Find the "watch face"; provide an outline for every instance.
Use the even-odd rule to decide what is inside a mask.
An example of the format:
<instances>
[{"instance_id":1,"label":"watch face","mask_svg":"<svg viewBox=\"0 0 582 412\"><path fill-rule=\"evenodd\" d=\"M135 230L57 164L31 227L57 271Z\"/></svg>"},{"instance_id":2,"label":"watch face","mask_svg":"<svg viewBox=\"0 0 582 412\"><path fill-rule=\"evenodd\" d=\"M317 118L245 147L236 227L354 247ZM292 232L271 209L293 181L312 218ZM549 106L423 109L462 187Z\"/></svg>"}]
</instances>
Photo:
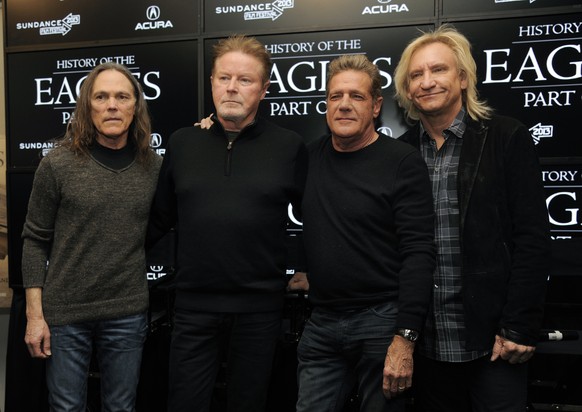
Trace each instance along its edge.
<instances>
[{"instance_id":1,"label":"watch face","mask_svg":"<svg viewBox=\"0 0 582 412\"><path fill-rule=\"evenodd\" d=\"M397 334L412 342L414 342L418 339L419 335L419 333L413 330L409 329L401 329L397 331Z\"/></svg>"}]
</instances>

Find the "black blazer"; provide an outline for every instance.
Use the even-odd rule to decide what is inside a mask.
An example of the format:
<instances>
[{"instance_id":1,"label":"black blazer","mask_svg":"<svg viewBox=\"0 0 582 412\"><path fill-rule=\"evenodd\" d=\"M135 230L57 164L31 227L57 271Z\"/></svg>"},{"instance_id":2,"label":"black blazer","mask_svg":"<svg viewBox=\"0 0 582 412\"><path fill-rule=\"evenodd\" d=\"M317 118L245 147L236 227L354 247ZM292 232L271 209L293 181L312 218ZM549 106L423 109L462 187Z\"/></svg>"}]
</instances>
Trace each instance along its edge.
<instances>
[{"instance_id":1,"label":"black blazer","mask_svg":"<svg viewBox=\"0 0 582 412\"><path fill-rule=\"evenodd\" d=\"M530 133L524 125L511 118L494 115L491 120L480 122L469 120L464 136L458 171L458 194L460 213L460 228L463 284L463 300L467 333L467 350L490 350L496 334L501 334L519 344L536 345L543 316L543 306L550 261L550 240L548 216L539 163ZM419 148L419 123L399 138Z\"/></svg>"}]
</instances>

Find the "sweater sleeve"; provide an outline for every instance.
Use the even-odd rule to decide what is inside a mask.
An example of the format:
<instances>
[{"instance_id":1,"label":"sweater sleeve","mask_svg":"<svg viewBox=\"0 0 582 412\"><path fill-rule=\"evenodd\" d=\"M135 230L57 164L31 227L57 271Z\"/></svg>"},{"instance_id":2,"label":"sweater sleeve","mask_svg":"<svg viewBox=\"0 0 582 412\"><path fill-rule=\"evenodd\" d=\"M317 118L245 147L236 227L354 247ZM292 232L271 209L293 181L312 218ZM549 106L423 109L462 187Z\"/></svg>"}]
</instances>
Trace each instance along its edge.
<instances>
[{"instance_id":1,"label":"sweater sleeve","mask_svg":"<svg viewBox=\"0 0 582 412\"><path fill-rule=\"evenodd\" d=\"M426 165L418 152L414 151L404 158L399 168L396 183L394 206L394 220L396 224L396 230L399 241L399 251L402 257L402 263L399 275L399 312L396 327L401 328L407 328L417 330L422 330L431 300L432 282L433 271L435 267L434 218L430 181Z\"/></svg>"},{"instance_id":2,"label":"sweater sleeve","mask_svg":"<svg viewBox=\"0 0 582 412\"><path fill-rule=\"evenodd\" d=\"M60 201L59 186L49 158L45 158L41 162L35 174L33 185L28 205L28 210L22 233L23 242L22 265L23 284L25 288L38 287L44 287L47 264L52 243L56 216Z\"/></svg>"}]
</instances>

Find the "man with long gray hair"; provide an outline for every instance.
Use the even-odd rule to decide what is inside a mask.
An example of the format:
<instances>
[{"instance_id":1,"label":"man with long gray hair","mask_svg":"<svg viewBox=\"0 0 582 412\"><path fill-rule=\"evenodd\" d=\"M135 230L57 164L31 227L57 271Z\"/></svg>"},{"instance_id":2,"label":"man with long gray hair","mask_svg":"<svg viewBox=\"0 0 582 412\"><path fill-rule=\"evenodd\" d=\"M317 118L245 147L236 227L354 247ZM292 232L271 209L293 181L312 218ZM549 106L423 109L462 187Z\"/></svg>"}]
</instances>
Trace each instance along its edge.
<instances>
[{"instance_id":1,"label":"man with long gray hair","mask_svg":"<svg viewBox=\"0 0 582 412\"><path fill-rule=\"evenodd\" d=\"M143 345L147 330L147 309L149 301L144 244L149 213L161 160L150 148L150 121L141 86L125 66L112 63L105 63L93 69L82 84L73 117L65 135L40 163L35 176L22 236L24 240L22 264L23 280L26 291L27 330L25 340L31 356L45 360L50 411L86 411L88 370L94 352L98 362L103 410L134 411Z\"/></svg>"}]
</instances>

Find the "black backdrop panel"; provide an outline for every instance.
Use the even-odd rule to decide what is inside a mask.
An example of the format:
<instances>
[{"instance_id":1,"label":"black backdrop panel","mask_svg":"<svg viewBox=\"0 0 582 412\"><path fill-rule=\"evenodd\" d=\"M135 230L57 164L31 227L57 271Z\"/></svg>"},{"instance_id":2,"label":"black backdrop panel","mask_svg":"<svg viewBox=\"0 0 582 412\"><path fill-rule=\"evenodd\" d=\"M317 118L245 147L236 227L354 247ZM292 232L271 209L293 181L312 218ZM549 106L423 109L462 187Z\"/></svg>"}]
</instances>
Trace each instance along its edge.
<instances>
[{"instance_id":1,"label":"black backdrop panel","mask_svg":"<svg viewBox=\"0 0 582 412\"><path fill-rule=\"evenodd\" d=\"M400 112L392 97L394 91L392 83L392 75L401 53L408 41L418 33L418 28L428 30L429 26L402 27L333 32L303 33L286 35L256 36L270 51L274 65L271 75L271 84L267 96L260 106L260 112L282 126L296 131L309 142L327 132L326 120L325 85L327 66L331 60L342 54L365 54L379 67L382 76L384 101L379 124L380 130L390 136L397 137L407 129ZM206 59L205 78L209 80L211 67L210 51L215 39L205 44ZM206 85L206 108L212 108L210 84L207 80Z\"/></svg>"},{"instance_id":2,"label":"black backdrop panel","mask_svg":"<svg viewBox=\"0 0 582 412\"><path fill-rule=\"evenodd\" d=\"M475 14L499 12L517 11L522 10L526 11L537 10L550 7L572 6L573 10L582 8L579 0L481 0L477 1L465 0L443 0L443 16L459 14Z\"/></svg>"},{"instance_id":3,"label":"black backdrop panel","mask_svg":"<svg viewBox=\"0 0 582 412\"><path fill-rule=\"evenodd\" d=\"M582 241L582 162L579 164L567 164L545 163L542 167L542 175L547 197L546 200L551 227L551 234L554 239L560 240L577 238ZM580 250L576 251L579 255Z\"/></svg>"},{"instance_id":4,"label":"black backdrop panel","mask_svg":"<svg viewBox=\"0 0 582 412\"><path fill-rule=\"evenodd\" d=\"M22 274L21 270L22 248L22 242L21 235L27 211L28 203L34 177L34 173L12 172L8 172L6 177L7 179L7 190L8 196L7 203L9 247L9 287L13 288L22 287Z\"/></svg>"},{"instance_id":5,"label":"black backdrop panel","mask_svg":"<svg viewBox=\"0 0 582 412\"><path fill-rule=\"evenodd\" d=\"M255 32L265 30L316 28L331 28L401 23L407 20L434 17L435 12L434 0L344 0L324 1L302 0L280 0L259 2L246 0L207 0L205 4L204 19L204 29L206 33L229 31ZM388 38L381 39L387 43Z\"/></svg>"},{"instance_id":6,"label":"black backdrop panel","mask_svg":"<svg viewBox=\"0 0 582 412\"><path fill-rule=\"evenodd\" d=\"M156 4L146 0L121 1L117 0L78 0L74 1L50 0L20 0L5 2L6 26L6 47L56 44L61 45L68 43L130 39L154 38L158 41L161 36L170 36L196 34L198 30L199 2L188 0L165 0Z\"/></svg>"},{"instance_id":7,"label":"black backdrop panel","mask_svg":"<svg viewBox=\"0 0 582 412\"><path fill-rule=\"evenodd\" d=\"M478 64L479 86L481 94L499 113L519 118L531 131L541 157L582 157L582 136L579 124L582 111L582 13L551 16L458 23L454 25L468 36L474 46L473 53Z\"/></svg>"},{"instance_id":8,"label":"black backdrop panel","mask_svg":"<svg viewBox=\"0 0 582 412\"><path fill-rule=\"evenodd\" d=\"M152 145L162 154L167 138L173 130L191 124L198 112L197 89L198 84L197 41L189 41L147 44L27 53L12 53L7 56L7 68L11 80L7 83L8 105L8 162L10 168L25 168L36 167L44 150L51 148L49 141L62 135L74 106L80 84L90 70L100 62L110 60L125 64L140 81L152 116Z\"/></svg>"}]
</instances>

